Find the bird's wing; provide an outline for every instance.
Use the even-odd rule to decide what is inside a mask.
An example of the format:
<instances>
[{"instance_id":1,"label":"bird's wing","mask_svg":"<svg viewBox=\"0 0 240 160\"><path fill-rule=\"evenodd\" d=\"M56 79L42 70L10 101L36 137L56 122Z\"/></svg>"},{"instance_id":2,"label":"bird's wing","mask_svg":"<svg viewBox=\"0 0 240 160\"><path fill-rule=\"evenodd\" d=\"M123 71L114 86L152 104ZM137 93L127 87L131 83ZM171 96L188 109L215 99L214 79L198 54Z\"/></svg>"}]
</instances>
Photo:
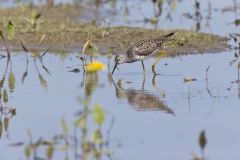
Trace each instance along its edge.
<instances>
[{"instance_id":1,"label":"bird's wing","mask_svg":"<svg viewBox=\"0 0 240 160\"><path fill-rule=\"evenodd\" d=\"M147 41L144 40L140 41L134 44L131 44L128 49L127 54L130 56L129 54L135 54L141 56L146 56L150 54L155 51L158 47L156 43L152 40L148 40L148 41Z\"/></svg>"}]
</instances>

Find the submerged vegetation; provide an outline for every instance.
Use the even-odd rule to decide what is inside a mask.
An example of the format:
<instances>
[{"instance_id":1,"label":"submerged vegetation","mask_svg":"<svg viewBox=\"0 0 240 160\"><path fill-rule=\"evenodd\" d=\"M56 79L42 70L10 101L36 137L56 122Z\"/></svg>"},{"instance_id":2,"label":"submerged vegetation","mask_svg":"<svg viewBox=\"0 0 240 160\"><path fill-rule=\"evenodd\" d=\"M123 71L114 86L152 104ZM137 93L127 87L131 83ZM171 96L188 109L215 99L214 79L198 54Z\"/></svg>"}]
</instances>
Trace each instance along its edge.
<instances>
[{"instance_id":1,"label":"submerged vegetation","mask_svg":"<svg viewBox=\"0 0 240 160\"><path fill-rule=\"evenodd\" d=\"M1 76L0 85L0 140L4 132L6 132L6 136L10 135L8 130L10 121L16 114L16 108L14 108L10 102L11 101L10 98L15 89L15 85L16 81L14 73L12 68L12 64L11 61L7 61L6 67L2 77Z\"/></svg>"},{"instance_id":2,"label":"submerged vegetation","mask_svg":"<svg viewBox=\"0 0 240 160\"><path fill-rule=\"evenodd\" d=\"M114 120L113 118L109 120L106 115L107 113L103 107L103 106L98 103L91 105L92 99L92 95L98 86L98 71L102 70L105 66L104 64L95 60L86 64L86 72L84 72L81 88L83 88L83 95L75 97L80 106L79 110L75 112L75 119L69 124L63 115L61 121L62 133L57 133L51 136L52 138L37 137L32 133L30 129L27 131L28 141L18 141L18 142L9 144L9 147L22 147L24 156L28 159L53 159L60 154L65 153L65 159L83 159L85 160L93 158L97 160L103 157L112 157L112 152L109 147L110 143L110 134L113 126ZM9 136L9 125L10 121L16 114L16 109L9 105L9 95L15 90L16 80L12 65L14 62L14 56L9 59L6 59L6 68L0 83L0 140L3 135ZM43 63L43 58L46 54L48 50L46 50L43 54L39 53L33 53L29 58L27 53L25 58L26 66L26 70L22 76L22 86L28 77L29 73L28 69L29 63L32 64L31 68L36 71L41 87L46 89L47 85L47 81L43 76L41 70L50 75L51 75L48 69ZM28 48L22 43L23 50L28 53ZM89 125L89 121L93 121L95 124ZM107 118L108 122L105 122Z\"/></svg>"},{"instance_id":3,"label":"submerged vegetation","mask_svg":"<svg viewBox=\"0 0 240 160\"><path fill-rule=\"evenodd\" d=\"M52 137L52 139L48 139L40 138L36 140L34 136L30 130L27 131L29 140L27 143L23 142L19 142L8 145L11 147L24 147L24 154L27 159L47 159L49 160L57 158L59 153L64 153L64 160L71 159L81 159L86 160L94 158L94 159L98 160L105 156L111 158L112 153L109 147L110 142L109 139L109 135L111 131L113 123L113 119L107 131L103 130L102 127L105 121L105 112L101 105L97 103L94 105L92 110L91 110L88 102L80 100L81 105L84 105L83 110L79 111L74 122L72 122L70 126L63 116L61 120L62 133L57 134ZM89 127L88 122L92 118L96 125L95 129ZM45 152L41 152L39 155L40 150Z\"/></svg>"},{"instance_id":4,"label":"submerged vegetation","mask_svg":"<svg viewBox=\"0 0 240 160\"><path fill-rule=\"evenodd\" d=\"M17 49L21 48L21 40L25 43L29 49L44 49L49 46L51 50L60 51L64 49L66 51L77 51L81 50L89 39L89 34L99 48L100 52L106 52L109 48L113 48L116 54L124 52L130 43L143 39L156 38L171 31L158 29L157 30L132 27L111 27L105 26L101 27L96 24L96 22L82 22L79 20L81 16L81 7L79 8L69 5L58 5L50 8L42 6L43 7L37 7L25 5L17 8L6 8L0 9L0 27L6 34L10 29L12 34L9 34L9 42L12 46L13 49ZM183 30L177 29L174 37L170 42L166 43L165 51L166 49L170 55L175 56L179 54L213 52L217 52L225 50L228 47L227 42L227 38L211 34L198 32L187 30Z\"/></svg>"}]
</instances>

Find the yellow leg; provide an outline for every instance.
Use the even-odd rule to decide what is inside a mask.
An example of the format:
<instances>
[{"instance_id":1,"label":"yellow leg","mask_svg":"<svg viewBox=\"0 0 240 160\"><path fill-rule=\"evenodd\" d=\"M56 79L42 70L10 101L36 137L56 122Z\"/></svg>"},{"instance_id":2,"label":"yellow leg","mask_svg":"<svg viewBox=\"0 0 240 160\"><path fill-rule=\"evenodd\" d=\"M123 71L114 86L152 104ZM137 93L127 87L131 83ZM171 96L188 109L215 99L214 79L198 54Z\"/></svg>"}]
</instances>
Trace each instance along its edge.
<instances>
[{"instance_id":1,"label":"yellow leg","mask_svg":"<svg viewBox=\"0 0 240 160\"><path fill-rule=\"evenodd\" d=\"M156 64L160 61L161 57L158 57L156 61L152 64L152 71L154 75L158 75L155 70L155 68Z\"/></svg>"},{"instance_id":2,"label":"yellow leg","mask_svg":"<svg viewBox=\"0 0 240 160\"><path fill-rule=\"evenodd\" d=\"M144 74L145 76L146 72L145 67L143 61L141 61Z\"/></svg>"}]
</instances>

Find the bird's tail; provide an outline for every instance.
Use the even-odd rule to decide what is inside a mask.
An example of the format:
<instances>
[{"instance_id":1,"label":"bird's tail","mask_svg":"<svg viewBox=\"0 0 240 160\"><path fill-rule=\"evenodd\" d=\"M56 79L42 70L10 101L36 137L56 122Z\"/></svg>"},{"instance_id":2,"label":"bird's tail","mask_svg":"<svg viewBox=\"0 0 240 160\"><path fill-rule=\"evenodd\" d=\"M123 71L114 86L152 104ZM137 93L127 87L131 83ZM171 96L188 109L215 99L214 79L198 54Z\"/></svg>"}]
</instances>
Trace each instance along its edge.
<instances>
[{"instance_id":1,"label":"bird's tail","mask_svg":"<svg viewBox=\"0 0 240 160\"><path fill-rule=\"evenodd\" d=\"M175 34L175 32L171 32L171 33L165 35L160 38L160 39L167 40L167 39Z\"/></svg>"},{"instance_id":2,"label":"bird's tail","mask_svg":"<svg viewBox=\"0 0 240 160\"><path fill-rule=\"evenodd\" d=\"M166 35L162 36L163 37L167 38L172 36L176 33L174 32L172 32Z\"/></svg>"},{"instance_id":3,"label":"bird's tail","mask_svg":"<svg viewBox=\"0 0 240 160\"><path fill-rule=\"evenodd\" d=\"M170 38L169 37L173 36L175 33L176 32L171 32L171 33L164 35L157 39L156 40L159 47L166 41Z\"/></svg>"},{"instance_id":4,"label":"bird's tail","mask_svg":"<svg viewBox=\"0 0 240 160\"><path fill-rule=\"evenodd\" d=\"M161 46L161 45L169 39L169 37L173 36L175 33L176 32L173 32L169 33L160 37L161 38L156 39L155 41L160 48Z\"/></svg>"}]
</instances>

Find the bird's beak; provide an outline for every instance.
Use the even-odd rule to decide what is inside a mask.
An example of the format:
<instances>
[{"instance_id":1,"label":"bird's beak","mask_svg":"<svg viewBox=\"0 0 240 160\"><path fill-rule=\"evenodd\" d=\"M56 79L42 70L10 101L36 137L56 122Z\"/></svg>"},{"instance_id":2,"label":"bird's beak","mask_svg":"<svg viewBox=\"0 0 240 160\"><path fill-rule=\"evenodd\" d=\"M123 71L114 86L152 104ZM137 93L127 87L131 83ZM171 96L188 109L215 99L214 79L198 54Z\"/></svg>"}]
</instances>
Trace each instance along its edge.
<instances>
[{"instance_id":1,"label":"bird's beak","mask_svg":"<svg viewBox=\"0 0 240 160\"><path fill-rule=\"evenodd\" d=\"M114 73L115 69L116 69L118 64L116 62L115 65L113 69L112 74Z\"/></svg>"}]
</instances>

